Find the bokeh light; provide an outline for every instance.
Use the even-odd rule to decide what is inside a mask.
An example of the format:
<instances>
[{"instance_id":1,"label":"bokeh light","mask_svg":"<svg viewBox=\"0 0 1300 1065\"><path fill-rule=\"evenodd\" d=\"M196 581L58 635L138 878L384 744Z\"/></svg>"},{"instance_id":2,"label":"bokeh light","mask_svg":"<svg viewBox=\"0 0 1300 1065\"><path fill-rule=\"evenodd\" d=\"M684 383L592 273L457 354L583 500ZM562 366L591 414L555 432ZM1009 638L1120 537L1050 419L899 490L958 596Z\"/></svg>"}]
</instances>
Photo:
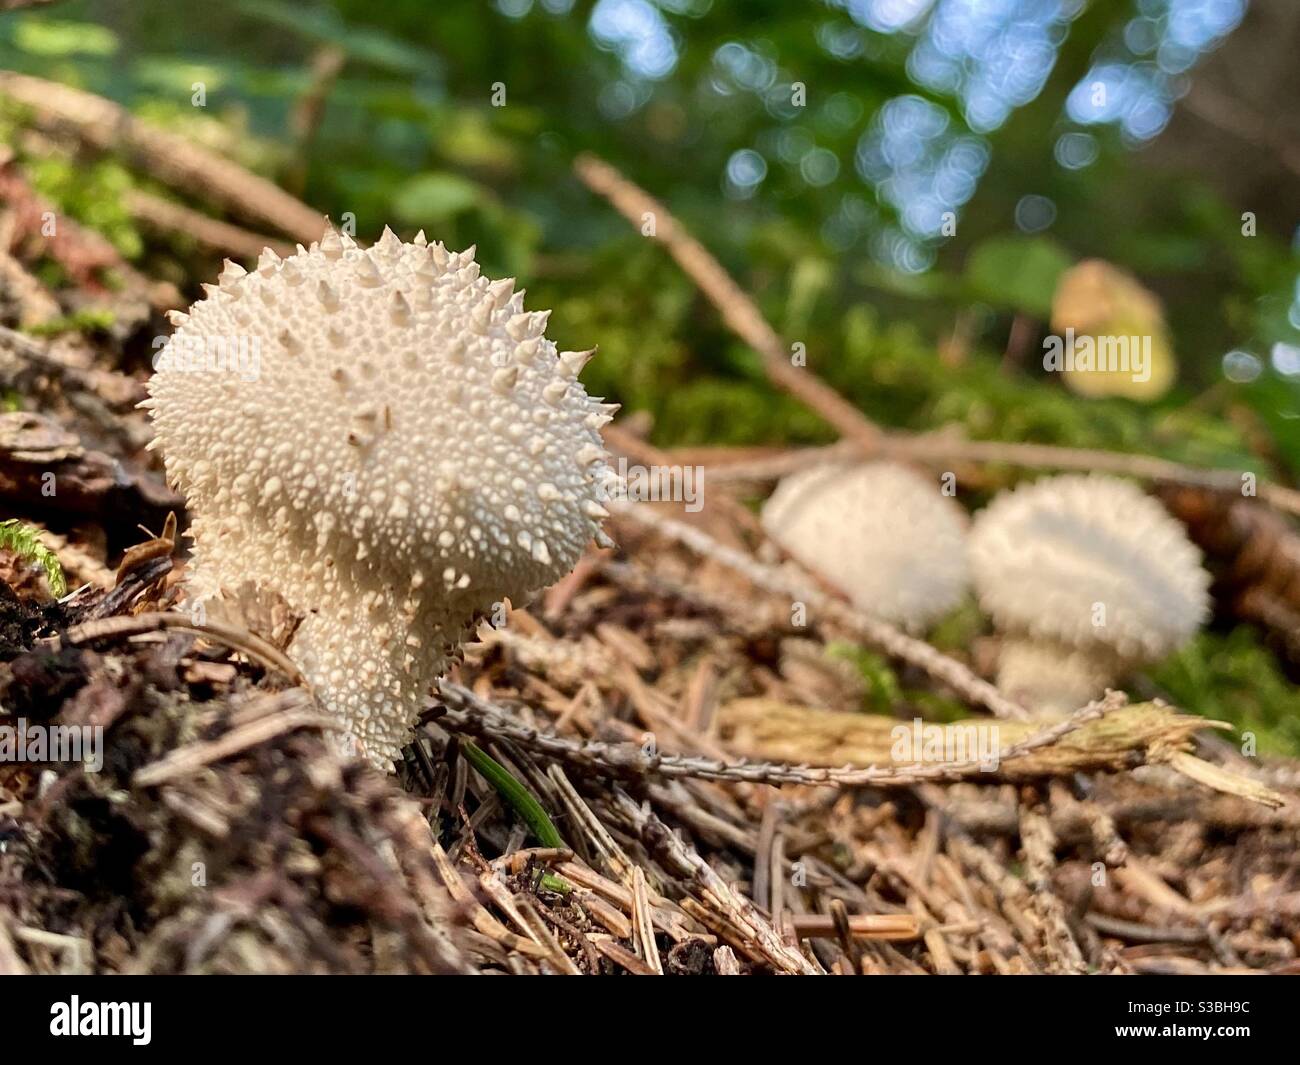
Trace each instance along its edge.
<instances>
[{"instance_id":1,"label":"bokeh light","mask_svg":"<svg viewBox=\"0 0 1300 1065\"><path fill-rule=\"evenodd\" d=\"M1182 76L1207 52L1218 46L1243 18L1247 0L1141 0L1140 14L1126 24L1119 40L1106 47L1090 71L1073 90L1067 102L1067 114L1079 124L1117 124L1129 141L1147 141L1162 131L1171 117L1173 105L1186 89Z\"/></svg>"},{"instance_id":2,"label":"bokeh light","mask_svg":"<svg viewBox=\"0 0 1300 1065\"><path fill-rule=\"evenodd\" d=\"M1031 101L1041 90L1054 63L1058 47L1079 4L1065 0L941 0L908 60L908 74L919 84L935 91L953 93L962 103L964 119L973 131L989 133L1003 124L1014 109Z\"/></svg>"},{"instance_id":3,"label":"bokeh light","mask_svg":"<svg viewBox=\"0 0 1300 1065\"><path fill-rule=\"evenodd\" d=\"M1022 197L1017 203L1014 215L1017 228L1024 232L1031 233L1040 232L1050 227L1056 219L1057 209L1052 200L1040 195L1030 194Z\"/></svg>"},{"instance_id":4,"label":"bokeh light","mask_svg":"<svg viewBox=\"0 0 1300 1065\"><path fill-rule=\"evenodd\" d=\"M908 76L924 93L897 94L867 116L860 93L841 91L795 103L791 89L799 74L783 67L773 43L760 37L728 40L714 50L701 78L717 97L756 100L774 123L729 156L721 180L732 198L749 199L767 179L769 165L779 166L783 179L825 189L840 181L850 162L832 149L831 140L859 128L852 169L874 192L878 203L896 211L894 232L877 236L871 245L881 260L908 270L933 256L931 245L947 237L990 162L989 136L1042 91L1085 0L822 0L831 14L814 27L817 44L829 57L846 64L884 62L902 46ZM1066 97L1065 116L1077 127L1060 133L1051 150L1063 170L1084 170L1099 159L1102 141L1085 127L1115 126L1129 143L1148 142L1168 125L1175 101L1186 91L1186 73L1242 20L1246 0L1135 0L1133 12L1100 47L1087 74ZM619 56L625 76L604 86L597 99L602 114L617 121L645 106L656 83L675 70L681 55L669 19L702 15L711 0L597 0L588 19L589 32L598 46ZM846 247L868 230L859 211L834 206L827 202L822 234L836 247ZM1016 226L1024 232L1038 232L1054 224L1056 206L1040 197L1025 196L1016 207ZM573 9L572 0L496 0L505 9L522 14L538 3L548 12Z\"/></svg>"},{"instance_id":5,"label":"bokeh light","mask_svg":"<svg viewBox=\"0 0 1300 1065\"><path fill-rule=\"evenodd\" d=\"M1278 342L1272 346L1270 353L1270 361L1273 368L1278 373L1288 377L1300 375L1300 345Z\"/></svg>"},{"instance_id":6,"label":"bokeh light","mask_svg":"<svg viewBox=\"0 0 1300 1065\"><path fill-rule=\"evenodd\" d=\"M1222 366L1224 376L1230 381L1237 383L1248 383L1258 378L1263 368L1262 364L1258 357L1249 352L1237 349L1229 352L1223 357Z\"/></svg>"},{"instance_id":7,"label":"bokeh light","mask_svg":"<svg viewBox=\"0 0 1300 1065\"><path fill-rule=\"evenodd\" d=\"M663 78L672 71L677 62L678 52L667 23L658 7L647 0L598 0L590 18L589 27L591 35L599 46L616 52L630 73L649 79Z\"/></svg>"},{"instance_id":8,"label":"bokeh light","mask_svg":"<svg viewBox=\"0 0 1300 1065\"><path fill-rule=\"evenodd\" d=\"M1097 140L1091 134L1080 132L1069 132L1059 137L1054 147L1054 158L1062 167L1072 170L1082 169L1092 164L1097 159L1100 149Z\"/></svg>"},{"instance_id":9,"label":"bokeh light","mask_svg":"<svg viewBox=\"0 0 1300 1065\"><path fill-rule=\"evenodd\" d=\"M725 184L727 193L735 198L745 198L753 194L767 176L767 163L762 155L751 149L743 149L733 153L727 163L725 173Z\"/></svg>"},{"instance_id":10,"label":"bokeh light","mask_svg":"<svg viewBox=\"0 0 1300 1065\"><path fill-rule=\"evenodd\" d=\"M891 99L881 108L858 144L855 161L859 175L876 189L878 197L898 209L903 227L912 237L937 238L945 229L945 219L969 199L989 159L989 148L982 138L950 129L951 121L946 110L920 96L908 95Z\"/></svg>"}]
</instances>

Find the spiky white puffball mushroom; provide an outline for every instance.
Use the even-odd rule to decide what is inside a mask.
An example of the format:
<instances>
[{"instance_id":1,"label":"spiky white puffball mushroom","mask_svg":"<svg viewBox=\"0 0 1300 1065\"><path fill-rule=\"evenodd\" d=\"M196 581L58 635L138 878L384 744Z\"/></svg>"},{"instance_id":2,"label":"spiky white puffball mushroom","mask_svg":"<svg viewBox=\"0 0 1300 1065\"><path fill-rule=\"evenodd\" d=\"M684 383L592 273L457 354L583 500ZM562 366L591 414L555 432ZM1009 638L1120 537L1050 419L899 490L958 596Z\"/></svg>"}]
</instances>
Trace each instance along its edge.
<instances>
[{"instance_id":1,"label":"spiky white puffball mushroom","mask_svg":"<svg viewBox=\"0 0 1300 1065\"><path fill-rule=\"evenodd\" d=\"M904 467L886 461L853 466L826 464L784 477L762 509L762 523L768 533L789 555L845 593L857 607L883 620L918 630L958 605L968 586L965 513L951 499L944 496L938 481L930 481Z\"/></svg>"},{"instance_id":2,"label":"spiky white puffball mushroom","mask_svg":"<svg viewBox=\"0 0 1300 1065\"><path fill-rule=\"evenodd\" d=\"M1034 708L1053 711L1077 709L1128 671L1166 656L1197 632L1209 613L1209 576L1201 565L1201 553L1161 505L1130 482L1099 475L1068 475L1043 479L1000 495L975 518L969 543L972 574L981 605L1007 637L999 662L999 686Z\"/></svg>"},{"instance_id":3,"label":"spiky white puffball mushroom","mask_svg":"<svg viewBox=\"0 0 1300 1065\"><path fill-rule=\"evenodd\" d=\"M387 767L410 738L423 698L475 618L508 597L517 603L568 572L593 536L605 542L601 501L610 472L599 432L613 410L587 395L576 377L591 353L561 352L543 335L549 312L526 313L513 281L482 278L472 249L456 254L420 235L406 244L389 231L369 250L330 228L320 242L283 260L268 249L251 274L230 262L205 298L172 320L178 328L158 358L148 400L169 478L189 499L194 549L187 579L192 599L203 600L250 581L275 592L304 617L288 650L327 707L339 714L374 762ZM196 355L224 345L256 354L226 373Z\"/></svg>"}]
</instances>

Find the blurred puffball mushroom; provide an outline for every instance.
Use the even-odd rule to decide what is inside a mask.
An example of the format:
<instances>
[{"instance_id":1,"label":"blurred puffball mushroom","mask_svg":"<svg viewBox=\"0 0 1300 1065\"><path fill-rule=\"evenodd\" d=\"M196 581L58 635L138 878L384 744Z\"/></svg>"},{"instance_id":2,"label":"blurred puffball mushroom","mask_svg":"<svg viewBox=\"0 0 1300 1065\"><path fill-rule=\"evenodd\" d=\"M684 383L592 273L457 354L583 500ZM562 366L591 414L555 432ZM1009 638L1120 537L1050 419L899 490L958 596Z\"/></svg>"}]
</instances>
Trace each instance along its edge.
<instances>
[{"instance_id":1,"label":"blurred puffball mushroom","mask_svg":"<svg viewBox=\"0 0 1300 1065\"><path fill-rule=\"evenodd\" d=\"M880 462L854 466L829 465L801 471L783 479L762 509L762 524L770 536L791 556L847 595L854 605L880 619L917 630L945 615L962 600L969 583L966 549L966 516L959 506L941 493L940 485L896 464Z\"/></svg>"},{"instance_id":2,"label":"blurred puffball mushroom","mask_svg":"<svg viewBox=\"0 0 1300 1065\"><path fill-rule=\"evenodd\" d=\"M999 663L999 687L1032 708L1052 712L1078 709L1132 669L1162 659L1194 635L1209 615L1209 575L1201 565L1201 553L1162 506L1130 482L1097 475L1070 475L1043 479L1000 495L975 518L970 539L970 564L980 604L1005 636Z\"/></svg>"},{"instance_id":3,"label":"blurred puffball mushroom","mask_svg":"<svg viewBox=\"0 0 1300 1065\"><path fill-rule=\"evenodd\" d=\"M1103 260L1092 259L1081 262L1061 275L1052 301L1051 326L1055 333L1072 336L1075 358L1082 361L1090 349L1094 368L1065 370L1064 381L1071 390L1086 397L1117 396L1148 403L1162 397L1174 383L1177 367L1160 300L1130 274ZM1105 359L1118 360L1120 368L1106 368Z\"/></svg>"},{"instance_id":4,"label":"blurred puffball mushroom","mask_svg":"<svg viewBox=\"0 0 1300 1065\"><path fill-rule=\"evenodd\" d=\"M526 313L513 281L481 278L473 249L456 254L420 235L406 244L389 231L369 250L330 228L320 242L283 260L268 249L250 274L231 262L190 313L174 315L175 333L158 357L147 400L169 478L188 498L194 551L187 578L191 601L204 601L251 582L278 595L303 618L288 649L324 705L340 716L374 763L387 768L410 738L425 696L476 617L508 598L520 602L569 572L593 536L603 541L601 496L610 473L598 429L612 416L575 378L591 353L560 352L543 335L549 312ZM224 365L214 354L238 347L257 356Z\"/></svg>"}]
</instances>

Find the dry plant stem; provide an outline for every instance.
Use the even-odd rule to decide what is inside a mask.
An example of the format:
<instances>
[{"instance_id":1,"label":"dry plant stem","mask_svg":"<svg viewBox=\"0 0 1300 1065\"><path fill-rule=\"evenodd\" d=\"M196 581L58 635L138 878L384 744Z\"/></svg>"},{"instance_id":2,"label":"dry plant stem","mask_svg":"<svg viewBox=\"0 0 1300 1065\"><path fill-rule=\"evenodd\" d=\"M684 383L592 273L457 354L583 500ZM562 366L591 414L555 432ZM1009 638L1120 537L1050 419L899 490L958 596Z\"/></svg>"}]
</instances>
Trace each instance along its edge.
<instances>
[{"instance_id":1,"label":"dry plant stem","mask_svg":"<svg viewBox=\"0 0 1300 1065\"><path fill-rule=\"evenodd\" d=\"M502 945L508 951L512 950L531 957L547 957L549 952L529 938L522 937L506 928L482 906L469 890L441 845L430 838L430 850L439 878L454 901L468 912L472 926L483 935Z\"/></svg>"},{"instance_id":2,"label":"dry plant stem","mask_svg":"<svg viewBox=\"0 0 1300 1065\"><path fill-rule=\"evenodd\" d=\"M734 458L730 458L719 449L712 449L711 459L707 466L707 474L710 481L716 484L743 484L773 482L794 473L817 466L857 461L863 456L862 449L850 442L840 442L829 446L792 448L774 454L753 457L739 450ZM696 460L696 449L673 449L667 453L671 461L687 462Z\"/></svg>"},{"instance_id":3,"label":"dry plant stem","mask_svg":"<svg viewBox=\"0 0 1300 1065\"><path fill-rule=\"evenodd\" d=\"M881 431L855 407L817 377L792 362L790 350L742 290L704 247L681 227L665 207L602 160L590 155L581 155L573 164L578 177L594 192L602 196L639 229L647 213L654 218L653 238L664 244L672 256L715 305L730 328L761 355L765 372L773 382L809 406L844 436L870 448L876 445Z\"/></svg>"},{"instance_id":4,"label":"dry plant stem","mask_svg":"<svg viewBox=\"0 0 1300 1065\"><path fill-rule=\"evenodd\" d=\"M638 865L632 871L633 910L633 939L639 955L655 975L664 975L662 965L654 935L653 921L648 900L646 878L643 870Z\"/></svg>"},{"instance_id":5,"label":"dry plant stem","mask_svg":"<svg viewBox=\"0 0 1300 1065\"><path fill-rule=\"evenodd\" d=\"M617 425L609 424L601 431L607 448L639 463L649 466L666 466L672 464L671 457L665 452L633 435ZM761 525L748 509L725 492L714 492L713 497L724 517L730 519L737 527L762 535Z\"/></svg>"},{"instance_id":6,"label":"dry plant stem","mask_svg":"<svg viewBox=\"0 0 1300 1065\"><path fill-rule=\"evenodd\" d=\"M651 811L633 800L619 788L614 788L610 804L634 829L652 851L657 851L682 874L691 876L699 886L707 905L742 932L758 956L782 972L801 975L816 975L822 971L800 953L786 945L775 930L750 901L732 889L701 857Z\"/></svg>"},{"instance_id":7,"label":"dry plant stem","mask_svg":"<svg viewBox=\"0 0 1300 1065\"><path fill-rule=\"evenodd\" d=\"M848 441L827 446L795 449L780 454L728 461L718 453L708 467L708 478L716 485L772 481L807 468L830 463L855 461L869 456L908 460L942 468L963 462L998 464L1033 469L1108 473L1152 482L1201 488L1241 496L1243 471L1198 468L1147 455L1016 442L966 440L943 433L916 435L891 434L881 439L880 446L868 452ZM1256 496L1284 513L1300 514L1300 490L1256 479ZM668 462L682 462L686 457L669 450Z\"/></svg>"},{"instance_id":8,"label":"dry plant stem","mask_svg":"<svg viewBox=\"0 0 1300 1065\"><path fill-rule=\"evenodd\" d=\"M1080 973L1087 971L1084 958L1066 919L1065 905L1052 889L1051 873L1056 864L1054 852L1058 843L1047 818L1039 811L1022 807L1020 821L1020 836L1025 856L1029 883L1033 893L1033 903L1043 927L1045 944L1057 967L1062 971Z\"/></svg>"},{"instance_id":9,"label":"dry plant stem","mask_svg":"<svg viewBox=\"0 0 1300 1065\"><path fill-rule=\"evenodd\" d=\"M103 618L76 626L47 642L54 647L89 643L100 639L136 636L167 630L184 632L212 640L245 654L262 665L279 671L297 686L306 687L305 679L295 664L274 645L254 633L216 622L197 624L184 614L156 612L131 616Z\"/></svg>"},{"instance_id":10,"label":"dry plant stem","mask_svg":"<svg viewBox=\"0 0 1300 1065\"><path fill-rule=\"evenodd\" d=\"M331 92L347 61L347 52L337 45L325 44L313 54L310 66L310 79L305 92L295 102L289 116L289 126L292 136L293 160L283 175L285 187L300 195L307 179L308 169L307 159L308 151L315 139Z\"/></svg>"},{"instance_id":11,"label":"dry plant stem","mask_svg":"<svg viewBox=\"0 0 1300 1065\"><path fill-rule=\"evenodd\" d=\"M630 882L635 864L604 826L588 804L578 793L559 765L552 764L547 770L547 777L554 785L561 801L567 809L575 828L584 833L589 843L605 868L609 871L626 887Z\"/></svg>"},{"instance_id":12,"label":"dry plant stem","mask_svg":"<svg viewBox=\"0 0 1300 1065\"><path fill-rule=\"evenodd\" d=\"M658 531L702 556L727 566L764 590L805 604L849 629L873 646L890 656L913 665L947 685L970 704L985 708L996 717L1013 720L1030 720L1031 714L960 663L921 640L908 636L893 626L858 611L820 591L810 581L762 564L750 556L720 543L699 529L660 515L652 507L641 505L617 505L615 512Z\"/></svg>"},{"instance_id":13,"label":"dry plant stem","mask_svg":"<svg viewBox=\"0 0 1300 1065\"><path fill-rule=\"evenodd\" d=\"M215 740L195 743L176 749L160 760L143 767L134 774L131 782L138 787L153 787L190 776L206 766L224 760L282 734L300 728L339 729L339 722L316 709L309 695L299 688L273 697L281 704L280 708L239 726Z\"/></svg>"},{"instance_id":14,"label":"dry plant stem","mask_svg":"<svg viewBox=\"0 0 1300 1065\"><path fill-rule=\"evenodd\" d=\"M1162 759L1178 772L1205 786L1224 793L1238 796L1262 805L1278 808L1285 804L1285 797L1263 784L1205 761L1185 751L1174 750L1166 753Z\"/></svg>"},{"instance_id":15,"label":"dry plant stem","mask_svg":"<svg viewBox=\"0 0 1300 1065\"><path fill-rule=\"evenodd\" d=\"M205 214L169 200L136 190L130 190L125 195L125 205L132 216L147 226L159 231L185 234L204 246L229 257L248 260L256 259L267 246L283 257L293 254L294 246L290 243L249 231L240 227L214 219Z\"/></svg>"},{"instance_id":16,"label":"dry plant stem","mask_svg":"<svg viewBox=\"0 0 1300 1065\"><path fill-rule=\"evenodd\" d=\"M543 733L517 721L504 710L457 684L443 679L437 688L446 707L438 721L455 731L492 736L585 769L621 776L707 779L748 783L793 784L846 787L908 787L927 781L953 781L974 777L997 778L983 761L929 763L924 765L829 768L774 762L724 761L712 758L655 753L647 755L639 745L576 741ZM999 752L999 764L1016 761L1051 745L1100 717L1126 705L1123 695L1112 692L1107 697Z\"/></svg>"},{"instance_id":17,"label":"dry plant stem","mask_svg":"<svg viewBox=\"0 0 1300 1065\"><path fill-rule=\"evenodd\" d=\"M1103 472L1151 481L1201 487L1240 495L1243 487L1242 474L1247 471L1206 469L1191 467L1153 456L1025 443L957 440L941 435L928 435L916 437L892 436L883 441L884 455L931 463L939 462L968 461L1048 469ZM1286 512L1300 515L1300 490L1257 480L1256 489L1259 498Z\"/></svg>"},{"instance_id":18,"label":"dry plant stem","mask_svg":"<svg viewBox=\"0 0 1300 1065\"><path fill-rule=\"evenodd\" d=\"M879 447L868 452L850 442L789 450L778 454L753 457L739 453L732 461L715 448L708 469L709 480L716 485L768 482L814 466L857 461L867 457L886 457L946 468L964 461L1035 469L1109 473L1157 483L1191 487L1241 496L1243 471L1193 467L1147 455L1014 442L964 440L942 432L915 436L891 434L883 439ZM1256 479L1256 497L1283 512L1300 515L1300 490ZM684 463L692 459L691 452L678 449L666 452L668 462Z\"/></svg>"},{"instance_id":19,"label":"dry plant stem","mask_svg":"<svg viewBox=\"0 0 1300 1065\"><path fill-rule=\"evenodd\" d=\"M30 108L39 122L48 126L70 128L82 140L101 150L121 149L159 179L183 190L206 194L232 210L271 225L305 243L319 239L324 229L324 217L267 180L184 138L150 125L108 99L52 81L0 70L0 92Z\"/></svg>"},{"instance_id":20,"label":"dry plant stem","mask_svg":"<svg viewBox=\"0 0 1300 1065\"><path fill-rule=\"evenodd\" d=\"M909 941L917 939L921 934L921 925L914 914L866 914L847 916L847 929L853 939L868 940ZM836 931L835 920L831 915L813 914L800 914L790 916L790 923L797 935L808 938L833 936Z\"/></svg>"}]
</instances>

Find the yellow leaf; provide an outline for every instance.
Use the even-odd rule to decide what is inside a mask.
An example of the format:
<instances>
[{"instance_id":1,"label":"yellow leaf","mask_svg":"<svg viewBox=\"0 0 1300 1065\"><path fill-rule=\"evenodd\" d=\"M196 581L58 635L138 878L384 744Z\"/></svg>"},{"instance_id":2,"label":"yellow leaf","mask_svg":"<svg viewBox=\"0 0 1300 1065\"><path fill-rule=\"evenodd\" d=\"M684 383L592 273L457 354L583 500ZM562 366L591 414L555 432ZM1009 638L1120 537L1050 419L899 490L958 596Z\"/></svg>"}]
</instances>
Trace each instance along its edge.
<instances>
[{"instance_id":1,"label":"yellow leaf","mask_svg":"<svg viewBox=\"0 0 1300 1065\"><path fill-rule=\"evenodd\" d=\"M1082 262L1063 273L1053 298L1051 325L1068 354L1060 369L1069 389L1086 397L1117 396L1150 403L1164 395L1175 382L1177 367L1160 301L1132 275L1105 261L1093 259Z\"/></svg>"}]
</instances>

